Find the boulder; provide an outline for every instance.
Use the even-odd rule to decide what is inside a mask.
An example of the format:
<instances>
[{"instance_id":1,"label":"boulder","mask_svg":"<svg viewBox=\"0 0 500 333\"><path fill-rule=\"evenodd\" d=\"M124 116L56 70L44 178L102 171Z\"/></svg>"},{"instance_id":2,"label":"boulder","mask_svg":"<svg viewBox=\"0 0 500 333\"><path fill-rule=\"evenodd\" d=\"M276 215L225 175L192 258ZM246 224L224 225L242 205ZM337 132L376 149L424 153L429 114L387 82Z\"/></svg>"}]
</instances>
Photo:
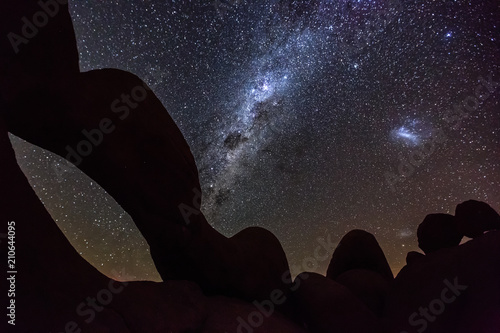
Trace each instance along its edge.
<instances>
[{"instance_id":1,"label":"boulder","mask_svg":"<svg viewBox=\"0 0 500 333\"><path fill-rule=\"evenodd\" d=\"M457 222L454 216L447 214L428 214L418 228L417 233L419 247L427 254L444 248L458 246L463 236L458 230Z\"/></svg>"},{"instance_id":2,"label":"boulder","mask_svg":"<svg viewBox=\"0 0 500 333\"><path fill-rule=\"evenodd\" d=\"M409 265L417 261L421 258L425 256L425 255L419 252L413 251L411 251L407 253L406 259L406 263Z\"/></svg>"},{"instance_id":3,"label":"boulder","mask_svg":"<svg viewBox=\"0 0 500 333\"><path fill-rule=\"evenodd\" d=\"M495 332L500 326L500 267L499 263L500 247L500 232L492 231L464 244L454 247L442 249L424 256L410 265L405 266L396 277L388 295L384 315L384 321L389 332L416 332L437 333L447 332L464 333L486 333Z\"/></svg>"},{"instance_id":4,"label":"boulder","mask_svg":"<svg viewBox=\"0 0 500 333\"><path fill-rule=\"evenodd\" d=\"M335 281L344 286L354 295L369 309L378 317L382 315L385 304L385 299L391 284L378 273L373 271L362 269L354 269L345 272L338 276Z\"/></svg>"},{"instance_id":5,"label":"boulder","mask_svg":"<svg viewBox=\"0 0 500 333\"><path fill-rule=\"evenodd\" d=\"M360 300L345 287L333 280L325 277L316 273L303 273L296 277L294 284L298 288L292 293L300 316L306 326L311 332L318 333L344 333L359 332L368 333L383 332L380 321L376 317Z\"/></svg>"},{"instance_id":6,"label":"boulder","mask_svg":"<svg viewBox=\"0 0 500 333\"><path fill-rule=\"evenodd\" d=\"M381 248L373 235L363 230L352 230L344 236L337 247L334 252L327 271L327 277L335 280L343 273L352 269L361 269L370 270L378 273L389 282L393 280L393 275L391 269Z\"/></svg>"},{"instance_id":7,"label":"boulder","mask_svg":"<svg viewBox=\"0 0 500 333\"><path fill-rule=\"evenodd\" d=\"M492 230L500 230L500 215L488 204L480 201L472 200L468 200L456 206L455 214L458 224L458 228L461 233L467 237L474 238L482 235L484 232Z\"/></svg>"},{"instance_id":8,"label":"boulder","mask_svg":"<svg viewBox=\"0 0 500 333\"><path fill-rule=\"evenodd\" d=\"M121 291L116 293L107 308L120 315L130 332L199 332L204 326L209 314L207 300L200 287L193 282L185 281L166 281L161 283L144 281L123 283L113 282L114 288ZM80 326L85 327L85 323L81 322Z\"/></svg>"},{"instance_id":9,"label":"boulder","mask_svg":"<svg viewBox=\"0 0 500 333\"><path fill-rule=\"evenodd\" d=\"M20 97L23 92L55 78L77 75L80 71L77 44L71 18L69 13L67 1L55 0L34 1L20 0L18 1L3 1L0 5L1 18L0 23L0 33L2 37L0 41L0 101L11 101Z\"/></svg>"},{"instance_id":10,"label":"boulder","mask_svg":"<svg viewBox=\"0 0 500 333\"><path fill-rule=\"evenodd\" d=\"M238 299L221 296L216 296L208 299L207 304L209 311L208 317L205 322L203 328L202 333L218 333L222 332L241 333L273 333L277 332L298 333L306 333L307 331L300 325L292 321L277 311L276 310L276 303L273 303L270 299L259 302L250 303L244 302ZM288 300L282 296L277 300L286 302Z\"/></svg>"}]
</instances>

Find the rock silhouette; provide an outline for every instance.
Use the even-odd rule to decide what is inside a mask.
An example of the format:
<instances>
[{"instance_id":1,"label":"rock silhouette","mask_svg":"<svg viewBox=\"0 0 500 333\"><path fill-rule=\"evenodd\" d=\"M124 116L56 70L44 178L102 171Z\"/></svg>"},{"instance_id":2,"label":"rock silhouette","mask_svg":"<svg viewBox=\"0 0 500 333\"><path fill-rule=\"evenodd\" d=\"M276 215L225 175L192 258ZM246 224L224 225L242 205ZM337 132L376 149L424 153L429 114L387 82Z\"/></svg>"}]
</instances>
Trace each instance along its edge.
<instances>
[{"instance_id":1,"label":"rock silhouette","mask_svg":"<svg viewBox=\"0 0 500 333\"><path fill-rule=\"evenodd\" d=\"M419 252L413 251L409 251L406 258L406 262L408 265L418 260L423 257L425 257L425 255Z\"/></svg>"},{"instance_id":2,"label":"rock silhouette","mask_svg":"<svg viewBox=\"0 0 500 333\"><path fill-rule=\"evenodd\" d=\"M372 234L362 230L352 230L343 237L333 254L327 272L327 277L341 284L346 287L359 299L363 302L365 306L378 316L382 315L386 295L389 287L393 280L393 274L383 252L375 238Z\"/></svg>"},{"instance_id":3,"label":"rock silhouette","mask_svg":"<svg viewBox=\"0 0 500 333\"><path fill-rule=\"evenodd\" d=\"M211 227L200 210L201 192L196 164L184 137L164 107L142 80L130 73L111 68L80 73L75 37L67 4L62 0L31 1L20 0L0 4L0 33L5 37L0 40L0 208L1 232L6 234L6 221L14 221L16 228L16 259L19 272L16 282L16 326L2 322L2 332L112 332L116 333L195 332L209 333L232 332L285 332L290 333L323 332L413 332L425 325L426 332L468 332L489 333L500 326L500 231L483 232L498 228L498 214L486 204L470 201L457 206L456 218L462 233L476 239L460 246L445 246L454 227L445 223L421 227L428 240L427 230L437 230L439 237L432 238L426 255L409 254L407 266L394 278L384 254L375 237L366 231L354 230L346 234L333 254L326 277L315 273L302 273L292 283L285 278L289 273L288 263L279 240L270 232L259 227L247 228L228 239ZM106 277L82 258L66 239L32 189L18 165L8 137L9 132L66 158L103 187L130 215L149 244L154 262L164 282L119 282ZM431 306L433 320L412 322L413 313L423 306ZM35 23L41 12L50 18L45 24ZM0 285L4 291L10 288L5 275ZM283 301L275 301L278 293Z\"/></svg>"},{"instance_id":4,"label":"rock silhouette","mask_svg":"<svg viewBox=\"0 0 500 333\"><path fill-rule=\"evenodd\" d=\"M140 333L145 332L237 332L239 326L238 317L247 319L250 314L259 312L255 305L244 300L223 296L210 296L205 294L198 284L190 281L170 280L161 283L149 282L119 282L104 276L81 257L71 245L52 219L34 192L17 164L4 123L0 120L0 152L2 159L0 174L0 195L2 199L0 217L3 221L16 221L16 258L21 274L17 275L16 289L17 314L15 327L2 322L2 332L56 332L78 330L91 333L100 332ZM278 312L277 306L253 332L287 332L304 333L305 329ZM107 301L109 296L103 295L110 295L109 304L95 305L102 309L89 312L92 308L89 298ZM8 291L7 279L3 277L1 287ZM87 315L79 315L78 308Z\"/></svg>"},{"instance_id":5,"label":"rock silhouette","mask_svg":"<svg viewBox=\"0 0 500 333\"><path fill-rule=\"evenodd\" d=\"M359 300L378 317L382 315L385 304L385 300L391 284L378 273L373 271L362 269L352 269L354 270L349 270L340 275L335 281L349 289Z\"/></svg>"},{"instance_id":6,"label":"rock silhouette","mask_svg":"<svg viewBox=\"0 0 500 333\"><path fill-rule=\"evenodd\" d=\"M463 235L459 232L457 222L453 215L445 214L429 214L419 226L417 231L418 243L420 248L427 254L438 250L442 248L451 247L459 245Z\"/></svg>"},{"instance_id":7,"label":"rock silhouette","mask_svg":"<svg viewBox=\"0 0 500 333\"><path fill-rule=\"evenodd\" d=\"M360 230L352 230L345 235L334 252L327 271L327 277L335 280L343 273L349 270L356 269L363 269L373 271L379 274L390 283L393 279L393 274L383 252L374 236L366 231Z\"/></svg>"},{"instance_id":8,"label":"rock silhouette","mask_svg":"<svg viewBox=\"0 0 500 333\"><path fill-rule=\"evenodd\" d=\"M454 332L461 333L480 332L484 333L497 331L500 326L500 267L499 263L500 245L500 232L494 231L459 246L442 249L424 256L404 267L396 277L387 297L384 312L384 318L385 326L389 332L419 332L433 333Z\"/></svg>"},{"instance_id":9,"label":"rock silhouette","mask_svg":"<svg viewBox=\"0 0 500 333\"><path fill-rule=\"evenodd\" d=\"M244 230L229 239L212 228L200 211L201 193L197 168L189 147L172 119L161 103L144 82L134 75L120 70L106 69L82 73L64 70L78 66L78 58L71 57L62 64L66 67L52 73L32 68L35 61L38 67L54 67L62 52L76 53L76 43L73 35L64 46L44 49L44 57L32 61L30 66L23 66L25 57L37 54L39 43L52 45L60 28L73 32L70 20L62 19L53 23L60 26L51 30L41 30L17 55L8 44L2 52L8 55L7 68L14 68L4 74L7 82L16 77L32 77L29 87L20 86L19 90L3 101L5 121L10 132L32 143L66 158L103 187L130 215L150 246L152 258L163 279L182 279L195 281L207 292L242 297L249 300L266 298L274 288L287 289L280 276L289 268L285 255L278 240L267 231L259 228ZM59 14L68 16L67 6L59 5ZM258 239L259 247L249 244L247 239ZM20 5L21 11L26 9Z\"/></svg>"},{"instance_id":10,"label":"rock silhouette","mask_svg":"<svg viewBox=\"0 0 500 333\"><path fill-rule=\"evenodd\" d=\"M459 204L456 208L455 214L458 224L458 228L463 235L471 238L475 238L482 235L484 232L492 230L500 230L500 215L490 206L486 203L474 200L470 200Z\"/></svg>"},{"instance_id":11,"label":"rock silhouette","mask_svg":"<svg viewBox=\"0 0 500 333\"><path fill-rule=\"evenodd\" d=\"M341 333L346 332L362 332L366 333L375 332L383 332L381 324L374 314L352 293L345 287L333 280L315 273L302 273L295 279L297 286L300 282L299 288L295 291L294 296L300 316L311 332L324 333L336 332Z\"/></svg>"}]
</instances>

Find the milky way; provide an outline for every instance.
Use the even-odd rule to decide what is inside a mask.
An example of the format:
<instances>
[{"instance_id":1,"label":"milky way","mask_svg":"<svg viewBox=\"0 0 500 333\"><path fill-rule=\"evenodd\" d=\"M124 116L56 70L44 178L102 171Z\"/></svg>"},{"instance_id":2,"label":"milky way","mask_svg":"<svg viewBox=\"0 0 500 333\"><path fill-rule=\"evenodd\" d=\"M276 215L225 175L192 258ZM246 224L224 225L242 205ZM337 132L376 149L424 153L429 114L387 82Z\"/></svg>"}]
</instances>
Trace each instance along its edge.
<instances>
[{"instance_id":1,"label":"milky way","mask_svg":"<svg viewBox=\"0 0 500 333\"><path fill-rule=\"evenodd\" d=\"M325 271L328 261L317 263L317 267L303 266L304 259L311 258L319 237L336 242L348 231L358 227L376 235L395 272L403 266L407 251L417 250L415 230L427 213L453 212L456 204L468 199L478 199L500 208L500 97L499 7L495 1L355 1L185 1L108 1L70 1L83 71L108 67L124 69L138 75L151 86L185 135L197 162L204 195L202 208L212 226L229 237L246 227L257 225L271 230L281 241L291 264L304 270ZM13 138L20 164L52 216L79 252L104 273L125 266L138 278L158 279L145 243L127 214L96 184L73 168L60 168L60 158Z\"/></svg>"}]
</instances>

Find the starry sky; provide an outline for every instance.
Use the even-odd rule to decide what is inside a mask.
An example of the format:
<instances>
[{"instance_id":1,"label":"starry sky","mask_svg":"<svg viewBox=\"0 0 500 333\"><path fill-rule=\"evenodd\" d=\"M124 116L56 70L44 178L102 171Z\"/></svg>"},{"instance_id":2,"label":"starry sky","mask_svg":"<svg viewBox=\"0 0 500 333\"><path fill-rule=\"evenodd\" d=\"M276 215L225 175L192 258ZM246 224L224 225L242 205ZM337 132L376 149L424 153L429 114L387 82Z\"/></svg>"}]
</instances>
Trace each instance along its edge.
<instances>
[{"instance_id":1,"label":"starry sky","mask_svg":"<svg viewBox=\"0 0 500 333\"><path fill-rule=\"evenodd\" d=\"M329 261L310 261L320 237L336 244L347 231L360 228L375 234L394 272L400 271L408 251L417 250L416 229L426 214L438 212L453 213L455 205L470 198L485 201L498 210L500 206L500 38L500 9L497 1L312 0L302 1L265 0L251 1L82 0L69 2L76 32L82 72L100 68L118 68L132 72L148 83L173 117L189 143L197 163L204 195L202 208L212 226L228 237L251 225L267 228L279 238L293 269L325 272ZM123 267L137 279L159 280L146 243L129 217L99 185L51 153L11 136L21 167L44 204L76 249L106 275Z\"/></svg>"}]
</instances>

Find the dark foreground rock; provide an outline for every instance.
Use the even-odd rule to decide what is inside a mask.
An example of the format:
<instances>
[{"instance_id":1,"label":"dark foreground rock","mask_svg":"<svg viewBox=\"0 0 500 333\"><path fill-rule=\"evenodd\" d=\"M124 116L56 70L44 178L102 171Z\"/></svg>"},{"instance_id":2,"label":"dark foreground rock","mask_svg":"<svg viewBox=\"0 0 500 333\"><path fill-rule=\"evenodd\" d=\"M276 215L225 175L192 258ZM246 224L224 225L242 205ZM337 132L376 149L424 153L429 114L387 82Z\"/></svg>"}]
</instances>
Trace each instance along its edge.
<instances>
[{"instance_id":1,"label":"dark foreground rock","mask_svg":"<svg viewBox=\"0 0 500 333\"><path fill-rule=\"evenodd\" d=\"M278 307L260 307L240 299L206 295L196 283L188 281L142 282L119 282L104 276L81 257L71 245L47 212L18 166L4 125L0 120L0 153L2 157L0 168L0 219L4 221L14 221L16 230L16 259L20 273L16 277L16 307L15 326L11 326L2 320L2 332L62 332L66 331L131 333L178 332L237 332L247 325L255 332L267 333L274 332L305 332L301 327L278 312ZM1 284L2 290L8 290L7 277L3 276ZM250 229L248 235L262 231ZM8 233L4 224L0 232ZM239 241L246 241L242 234ZM8 243L2 242L1 246L6 247ZM250 279L244 283L253 283Z\"/></svg>"},{"instance_id":2,"label":"dark foreground rock","mask_svg":"<svg viewBox=\"0 0 500 333\"><path fill-rule=\"evenodd\" d=\"M335 250L329 265L327 273L327 277L336 280L340 275L349 270L354 269L363 269L376 272L389 282L393 280L393 275L385 256L377 241L373 235L363 230L352 230L344 236Z\"/></svg>"},{"instance_id":3,"label":"dark foreground rock","mask_svg":"<svg viewBox=\"0 0 500 333\"><path fill-rule=\"evenodd\" d=\"M141 79L130 73L118 70L108 69L79 73L76 44L67 6L52 0L58 7L57 19L52 21L16 52L4 39L1 45L2 77L0 106L8 131L36 145L62 156L75 165L104 188L132 218L151 248L151 255L162 278L196 281L207 293L239 297L249 300L264 299L276 288L287 290L286 284L281 280L281 275L289 269L282 246L272 234L261 228L246 229L229 239L211 227L199 209L202 197L197 168L189 147L180 131L160 101ZM41 10L36 2L24 0L1 5L3 16L10 16L1 26L3 32L14 31L23 23L9 15L28 15ZM13 91L11 82L20 82Z\"/></svg>"},{"instance_id":4,"label":"dark foreground rock","mask_svg":"<svg viewBox=\"0 0 500 333\"><path fill-rule=\"evenodd\" d=\"M418 243L419 247L426 253L430 253L438 250L442 248L453 247L459 245L462 238L463 234L459 232L457 221L453 215L445 214L429 214L419 226L417 231Z\"/></svg>"},{"instance_id":5,"label":"dark foreground rock","mask_svg":"<svg viewBox=\"0 0 500 333\"><path fill-rule=\"evenodd\" d=\"M362 269L354 269L345 272L338 277L335 281L349 289L358 299L362 301L364 305L379 317L382 315L385 304L385 300L391 284L378 273L373 271Z\"/></svg>"},{"instance_id":6,"label":"dark foreground rock","mask_svg":"<svg viewBox=\"0 0 500 333\"><path fill-rule=\"evenodd\" d=\"M387 326L391 332L416 332L437 333L449 332L460 333L485 333L496 332L500 326L500 232L496 231L489 233L456 247L442 249L424 256L404 267L396 277L388 297L384 315Z\"/></svg>"},{"instance_id":7,"label":"dark foreground rock","mask_svg":"<svg viewBox=\"0 0 500 333\"><path fill-rule=\"evenodd\" d=\"M314 273L303 273L296 277L295 283L299 286L293 295L297 303L298 311L305 324L312 332L323 333L342 333L359 332L368 333L383 332L381 324L374 314L353 294L345 287L338 283L321 275Z\"/></svg>"},{"instance_id":8,"label":"dark foreground rock","mask_svg":"<svg viewBox=\"0 0 500 333\"><path fill-rule=\"evenodd\" d=\"M474 200L468 200L456 206L455 214L458 224L459 231L464 235L470 238L474 238L483 235L484 232L492 230L500 230L500 215L490 206L486 203Z\"/></svg>"},{"instance_id":9,"label":"dark foreground rock","mask_svg":"<svg viewBox=\"0 0 500 333\"><path fill-rule=\"evenodd\" d=\"M363 230L352 230L343 237L333 254L327 273L327 277L339 283L345 287L360 300L369 309L377 316L381 316L384 308L386 294L393 279L393 275L386 258L378 243L373 235Z\"/></svg>"},{"instance_id":10,"label":"dark foreground rock","mask_svg":"<svg viewBox=\"0 0 500 333\"><path fill-rule=\"evenodd\" d=\"M412 264L412 263L417 261L422 258L426 256L425 255L419 252L414 251L410 251L409 253L408 251L406 258L406 262L408 265Z\"/></svg>"}]
</instances>

